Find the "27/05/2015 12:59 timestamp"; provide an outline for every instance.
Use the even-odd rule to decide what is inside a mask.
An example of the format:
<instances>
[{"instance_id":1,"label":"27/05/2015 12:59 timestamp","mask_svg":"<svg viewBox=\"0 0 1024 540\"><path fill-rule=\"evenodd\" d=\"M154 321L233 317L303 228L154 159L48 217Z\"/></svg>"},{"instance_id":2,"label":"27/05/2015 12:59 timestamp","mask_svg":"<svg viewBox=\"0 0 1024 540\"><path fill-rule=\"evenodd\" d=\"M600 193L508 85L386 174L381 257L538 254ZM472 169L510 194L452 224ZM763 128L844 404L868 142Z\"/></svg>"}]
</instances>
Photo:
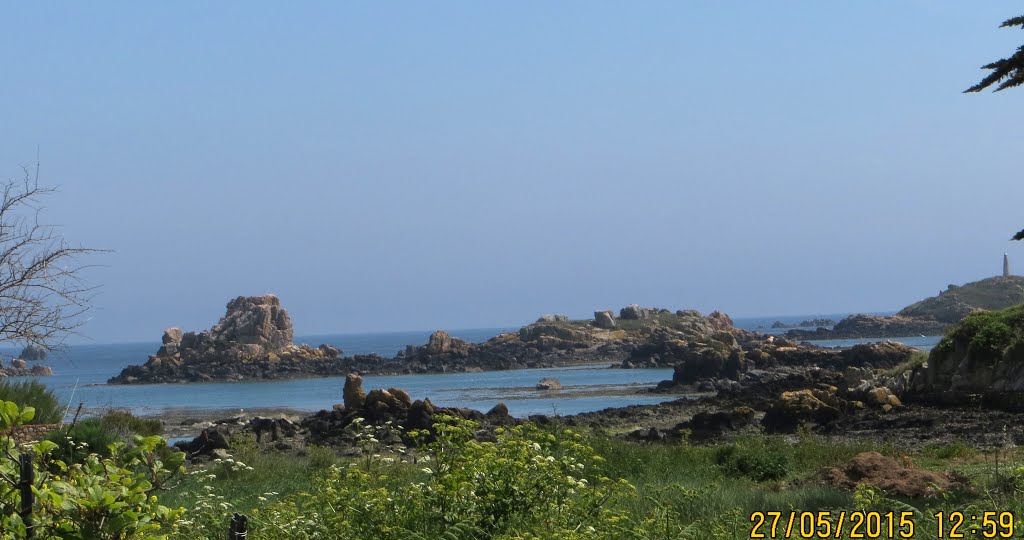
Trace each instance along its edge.
<instances>
[{"instance_id":1,"label":"27/05/2015 12:59 timestamp","mask_svg":"<svg viewBox=\"0 0 1024 540\"><path fill-rule=\"evenodd\" d=\"M920 517L909 511L893 512L841 511L843 512L753 512L750 517L752 525L749 539L779 538L783 539L842 538L890 538L897 539L929 538L944 539L971 538L1011 538L1014 533L1015 520L1013 513L1007 511L961 512L938 512L932 515L928 534L918 530L919 521L926 518Z\"/></svg>"}]
</instances>

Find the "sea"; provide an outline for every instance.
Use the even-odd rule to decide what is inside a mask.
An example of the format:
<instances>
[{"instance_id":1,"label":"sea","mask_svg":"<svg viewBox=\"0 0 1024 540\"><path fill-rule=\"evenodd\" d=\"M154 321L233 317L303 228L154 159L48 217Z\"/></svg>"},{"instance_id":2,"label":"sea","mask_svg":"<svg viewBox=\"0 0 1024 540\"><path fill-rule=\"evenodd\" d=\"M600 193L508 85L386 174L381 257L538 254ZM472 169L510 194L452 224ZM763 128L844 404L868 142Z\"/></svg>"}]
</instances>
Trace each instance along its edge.
<instances>
[{"instance_id":1,"label":"sea","mask_svg":"<svg viewBox=\"0 0 1024 540\"><path fill-rule=\"evenodd\" d=\"M309 378L252 382L221 382L178 384L108 385L106 381L129 365L143 363L160 347L158 342L74 345L54 353L43 363L52 367L54 375L38 379L51 387L72 413L81 404L88 413L114 408L129 410L138 415L159 416L169 413L206 410L244 413L244 409L267 408L312 411L328 409L342 400L343 377ZM637 404L652 404L680 398L675 395L651 394L647 389L672 376L672 369L610 369L611 361L601 364L554 368L470 373L364 376L364 389L402 387L415 399L429 398L435 405L467 407L486 411L500 402L506 404L512 416L523 417L536 414L567 415ZM376 353L389 358L409 344L424 344L432 331L411 331L298 336L294 341L314 345L325 343L343 350L346 355ZM803 316L744 318L734 319L737 327L766 333L786 331L769 328L775 320L790 324L816 318L842 319L847 313ZM481 342L513 328L450 329L450 334L470 342ZM892 340L927 350L939 341L940 336L916 336ZM535 389L536 382L545 377L558 378L564 387L559 392L540 392ZM848 346L869 340L837 340L817 342L821 346ZM19 350L0 348L0 356L9 358Z\"/></svg>"}]
</instances>

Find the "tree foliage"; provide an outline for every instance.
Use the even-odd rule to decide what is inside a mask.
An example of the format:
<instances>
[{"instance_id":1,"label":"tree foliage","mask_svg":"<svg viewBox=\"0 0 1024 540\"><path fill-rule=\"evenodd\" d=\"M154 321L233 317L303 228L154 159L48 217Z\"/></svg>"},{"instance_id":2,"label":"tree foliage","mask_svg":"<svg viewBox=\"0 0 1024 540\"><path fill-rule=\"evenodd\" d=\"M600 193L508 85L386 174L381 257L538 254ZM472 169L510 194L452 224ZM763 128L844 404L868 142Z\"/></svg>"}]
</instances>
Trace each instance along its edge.
<instances>
[{"instance_id":1,"label":"tree foliage","mask_svg":"<svg viewBox=\"0 0 1024 540\"><path fill-rule=\"evenodd\" d=\"M1024 44L1013 55L1008 58L1001 59L983 66L982 69L990 69L991 73L974 86L969 88L964 92L978 92L994 84L999 83L994 91L999 91L1024 84ZM1001 24L1000 28L1014 27L1019 26L1024 30L1024 15L1006 20ZM1024 240L1024 229L1014 235L1011 240Z\"/></svg>"},{"instance_id":2,"label":"tree foliage","mask_svg":"<svg viewBox=\"0 0 1024 540\"><path fill-rule=\"evenodd\" d=\"M1007 58L1001 59L983 66L982 69L988 69L993 71L975 85L969 88L964 92L978 92L992 85L999 83L993 91L998 91L1024 84L1024 45L1021 45L1014 54ZM1019 26L1024 30L1024 15L1004 21L1000 26L1002 28Z\"/></svg>"}]
</instances>

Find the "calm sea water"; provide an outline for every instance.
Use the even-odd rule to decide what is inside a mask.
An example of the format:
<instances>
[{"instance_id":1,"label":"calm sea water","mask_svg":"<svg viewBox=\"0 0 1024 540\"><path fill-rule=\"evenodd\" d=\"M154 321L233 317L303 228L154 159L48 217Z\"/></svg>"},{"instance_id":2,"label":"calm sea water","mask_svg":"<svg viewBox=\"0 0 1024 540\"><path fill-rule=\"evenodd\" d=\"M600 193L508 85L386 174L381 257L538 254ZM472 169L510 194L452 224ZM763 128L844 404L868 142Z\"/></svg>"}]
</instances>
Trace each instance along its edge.
<instances>
[{"instance_id":1,"label":"calm sea water","mask_svg":"<svg viewBox=\"0 0 1024 540\"><path fill-rule=\"evenodd\" d=\"M155 342L140 343L79 345L53 355L46 363L54 369L55 376L40 379L55 390L62 400L76 405L82 401L88 409L127 408L138 414L156 415L172 409L240 409L262 407L284 407L310 411L328 408L341 401L342 377L299 379L277 381L116 386L105 383L127 365L143 363L160 345ZM671 377L671 369L610 369L606 365L578 367L535 369L496 372L364 377L366 389L396 387L406 389L414 399L430 398L436 405L463 406L485 410L503 401L515 417L536 414L571 414L634 404L649 404L678 398L674 396L643 394L641 390ZM389 358L407 345L425 343L431 331L301 336L296 341L317 345L325 343L341 348L347 355L377 353ZM736 319L737 327L763 331L774 321L795 322L819 316ZM473 342L481 342L511 328L452 330L451 335ZM533 386L543 377L559 378L565 388L559 393L537 392ZM911 346L928 348L938 341L938 337L906 339ZM859 341L821 342L826 346L850 345ZM0 353L8 357L17 350L0 349ZM824 315L837 321L846 314Z\"/></svg>"}]
</instances>

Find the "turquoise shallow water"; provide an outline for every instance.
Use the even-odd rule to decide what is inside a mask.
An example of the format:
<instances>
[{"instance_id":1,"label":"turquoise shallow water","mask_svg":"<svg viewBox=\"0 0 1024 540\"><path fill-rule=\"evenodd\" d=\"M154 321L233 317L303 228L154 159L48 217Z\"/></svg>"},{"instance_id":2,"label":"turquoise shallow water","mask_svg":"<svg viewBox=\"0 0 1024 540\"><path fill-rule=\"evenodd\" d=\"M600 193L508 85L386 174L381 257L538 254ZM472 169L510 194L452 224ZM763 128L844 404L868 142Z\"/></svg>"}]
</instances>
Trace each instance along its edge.
<instances>
[{"instance_id":1,"label":"turquoise shallow water","mask_svg":"<svg viewBox=\"0 0 1024 540\"><path fill-rule=\"evenodd\" d=\"M136 413L153 415L172 409L240 409L262 407L283 407L313 411L330 407L341 400L342 377L283 380L279 381L115 386L104 382L128 365L142 363L160 347L156 342L142 343L79 345L54 355L45 363L53 367L55 376L40 379L55 390L62 400L75 404L82 401L89 410L111 407L132 409ZM396 387L406 389L414 399L428 398L441 406L464 406L485 410L503 401L515 417L536 414L572 414L634 404L650 404L678 398L673 396L647 394L642 390L671 377L671 369L610 369L605 365L492 372L364 377L366 389ZM327 343L340 348L348 355L375 352L389 357L409 344L425 344L430 331L311 336L300 337L295 340L316 345ZM451 334L473 342L483 341L509 328L451 330ZM775 320L801 320L818 316L737 319L737 326L754 330ZM543 377L558 377L565 388L557 393L537 392L533 386ZM938 337L901 339L914 347L930 348ZM819 343L827 346L852 345L858 340ZM17 351L0 349L0 354L7 356Z\"/></svg>"}]
</instances>

